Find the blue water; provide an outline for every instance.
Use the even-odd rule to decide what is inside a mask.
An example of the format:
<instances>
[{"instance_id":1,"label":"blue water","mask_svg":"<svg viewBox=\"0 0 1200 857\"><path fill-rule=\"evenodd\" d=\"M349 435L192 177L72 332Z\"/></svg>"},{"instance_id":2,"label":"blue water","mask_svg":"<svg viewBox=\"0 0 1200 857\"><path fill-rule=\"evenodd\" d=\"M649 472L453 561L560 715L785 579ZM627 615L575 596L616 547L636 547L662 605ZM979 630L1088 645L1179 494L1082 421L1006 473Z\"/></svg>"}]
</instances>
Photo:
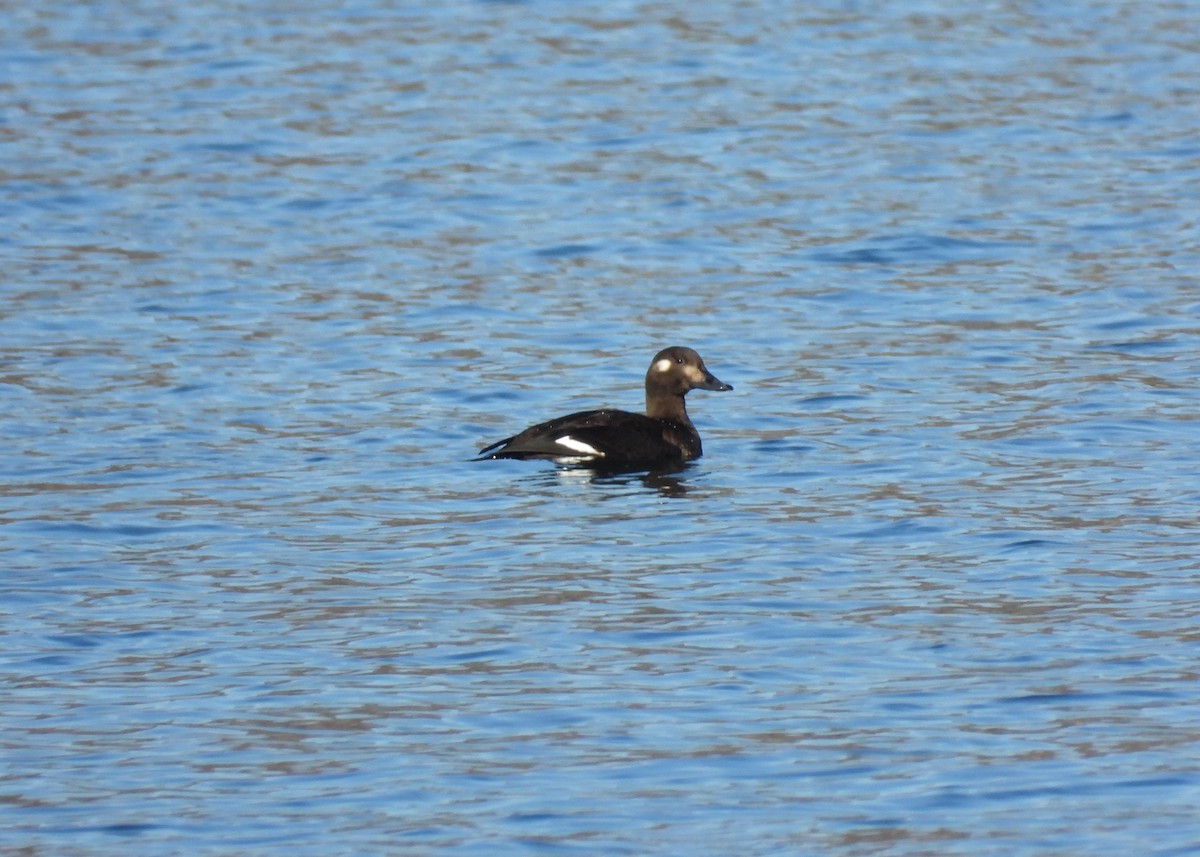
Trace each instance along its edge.
<instances>
[{"instance_id":1,"label":"blue water","mask_svg":"<svg viewBox=\"0 0 1200 857\"><path fill-rule=\"evenodd\" d=\"M1200 568L1200 230L1195 226L1200 172L1200 10L1180 3L817 4L466 2L419 4L45 3L0 10L0 569L0 851L28 855L962 855L1175 855L1200 853L1197 573ZM735 391L689 397L707 455L676 473L599 475L545 463L469 460L479 447L553 415L601 405L639 408L649 358L668 344L692 345Z\"/></svg>"}]
</instances>

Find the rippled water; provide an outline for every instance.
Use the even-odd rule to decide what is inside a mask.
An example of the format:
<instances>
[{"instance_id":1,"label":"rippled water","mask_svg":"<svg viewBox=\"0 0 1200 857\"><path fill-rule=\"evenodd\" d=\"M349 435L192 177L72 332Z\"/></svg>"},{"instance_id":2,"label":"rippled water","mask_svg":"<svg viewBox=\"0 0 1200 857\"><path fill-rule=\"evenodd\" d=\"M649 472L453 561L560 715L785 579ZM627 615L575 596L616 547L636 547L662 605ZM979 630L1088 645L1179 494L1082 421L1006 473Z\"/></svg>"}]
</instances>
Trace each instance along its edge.
<instances>
[{"instance_id":1,"label":"rippled water","mask_svg":"<svg viewBox=\"0 0 1200 857\"><path fill-rule=\"evenodd\" d=\"M707 3L237 4L49 3L0 10L0 262L0 563L3 567L0 849L20 855L679 854L1175 855L1200 852L1198 353L1200 12L1185 3ZM637 408L649 357L672 343L693 345L734 392L689 397L707 456L676 473L601 475L539 463L468 460L480 446L555 414L602 405Z\"/></svg>"}]
</instances>

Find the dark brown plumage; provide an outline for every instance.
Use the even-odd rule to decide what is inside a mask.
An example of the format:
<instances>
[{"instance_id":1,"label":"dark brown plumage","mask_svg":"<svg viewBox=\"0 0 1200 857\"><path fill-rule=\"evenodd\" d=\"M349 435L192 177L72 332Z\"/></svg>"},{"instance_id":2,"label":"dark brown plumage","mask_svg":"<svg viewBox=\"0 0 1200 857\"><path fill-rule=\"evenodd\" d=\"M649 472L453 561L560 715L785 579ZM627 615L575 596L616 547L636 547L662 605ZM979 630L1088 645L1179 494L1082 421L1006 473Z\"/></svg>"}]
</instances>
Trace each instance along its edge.
<instances>
[{"instance_id":1,"label":"dark brown plumage","mask_svg":"<svg viewBox=\"0 0 1200 857\"><path fill-rule=\"evenodd\" d=\"M655 356L646 374L646 411L645 415L614 409L606 409L578 412L535 425L514 436L489 445L480 451L480 458L550 459L609 465L655 465L692 460L702 454L701 440L686 411L684 398L691 389L725 391L733 388L712 376L695 350L677 346L664 349Z\"/></svg>"}]
</instances>

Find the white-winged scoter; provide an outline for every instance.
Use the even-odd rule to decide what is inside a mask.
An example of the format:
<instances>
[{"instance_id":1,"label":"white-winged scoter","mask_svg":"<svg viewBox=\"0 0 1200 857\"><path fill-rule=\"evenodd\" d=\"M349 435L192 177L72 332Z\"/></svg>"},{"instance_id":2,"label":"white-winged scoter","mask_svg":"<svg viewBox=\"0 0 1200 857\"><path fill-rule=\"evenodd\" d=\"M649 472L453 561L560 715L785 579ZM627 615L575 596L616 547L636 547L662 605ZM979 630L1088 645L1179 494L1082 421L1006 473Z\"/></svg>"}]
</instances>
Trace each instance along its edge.
<instances>
[{"instance_id":1,"label":"white-winged scoter","mask_svg":"<svg viewBox=\"0 0 1200 857\"><path fill-rule=\"evenodd\" d=\"M686 411L684 397L692 389L726 391L734 389L712 375L697 352L690 348L677 346L664 349L654 357L645 377L646 415L613 409L594 410L575 413L535 425L514 436L489 445L480 451L480 459L548 459L613 466L638 465L668 465L694 459L702 454L701 440Z\"/></svg>"}]
</instances>

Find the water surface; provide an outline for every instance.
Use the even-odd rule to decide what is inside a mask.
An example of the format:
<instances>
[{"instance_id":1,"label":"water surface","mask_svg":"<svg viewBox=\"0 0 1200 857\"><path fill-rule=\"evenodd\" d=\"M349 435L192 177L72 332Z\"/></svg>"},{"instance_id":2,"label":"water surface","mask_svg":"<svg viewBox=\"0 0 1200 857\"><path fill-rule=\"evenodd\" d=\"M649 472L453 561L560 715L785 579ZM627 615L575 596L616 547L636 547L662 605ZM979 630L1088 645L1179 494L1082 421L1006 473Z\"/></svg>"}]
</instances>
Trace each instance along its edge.
<instances>
[{"instance_id":1,"label":"water surface","mask_svg":"<svg viewBox=\"0 0 1200 857\"><path fill-rule=\"evenodd\" d=\"M1173 855L1200 851L1196 620L1200 235L1195 226L1200 17L1184 3L950 4L530 3L274 5L45 2L0 12L1 87L0 532L2 661L0 847L26 855L676 854ZM691 344L734 392L689 397L707 455L678 472L604 475L528 462L470 462L475 450L534 421L592 406L639 407L644 368L662 345Z\"/></svg>"}]
</instances>

